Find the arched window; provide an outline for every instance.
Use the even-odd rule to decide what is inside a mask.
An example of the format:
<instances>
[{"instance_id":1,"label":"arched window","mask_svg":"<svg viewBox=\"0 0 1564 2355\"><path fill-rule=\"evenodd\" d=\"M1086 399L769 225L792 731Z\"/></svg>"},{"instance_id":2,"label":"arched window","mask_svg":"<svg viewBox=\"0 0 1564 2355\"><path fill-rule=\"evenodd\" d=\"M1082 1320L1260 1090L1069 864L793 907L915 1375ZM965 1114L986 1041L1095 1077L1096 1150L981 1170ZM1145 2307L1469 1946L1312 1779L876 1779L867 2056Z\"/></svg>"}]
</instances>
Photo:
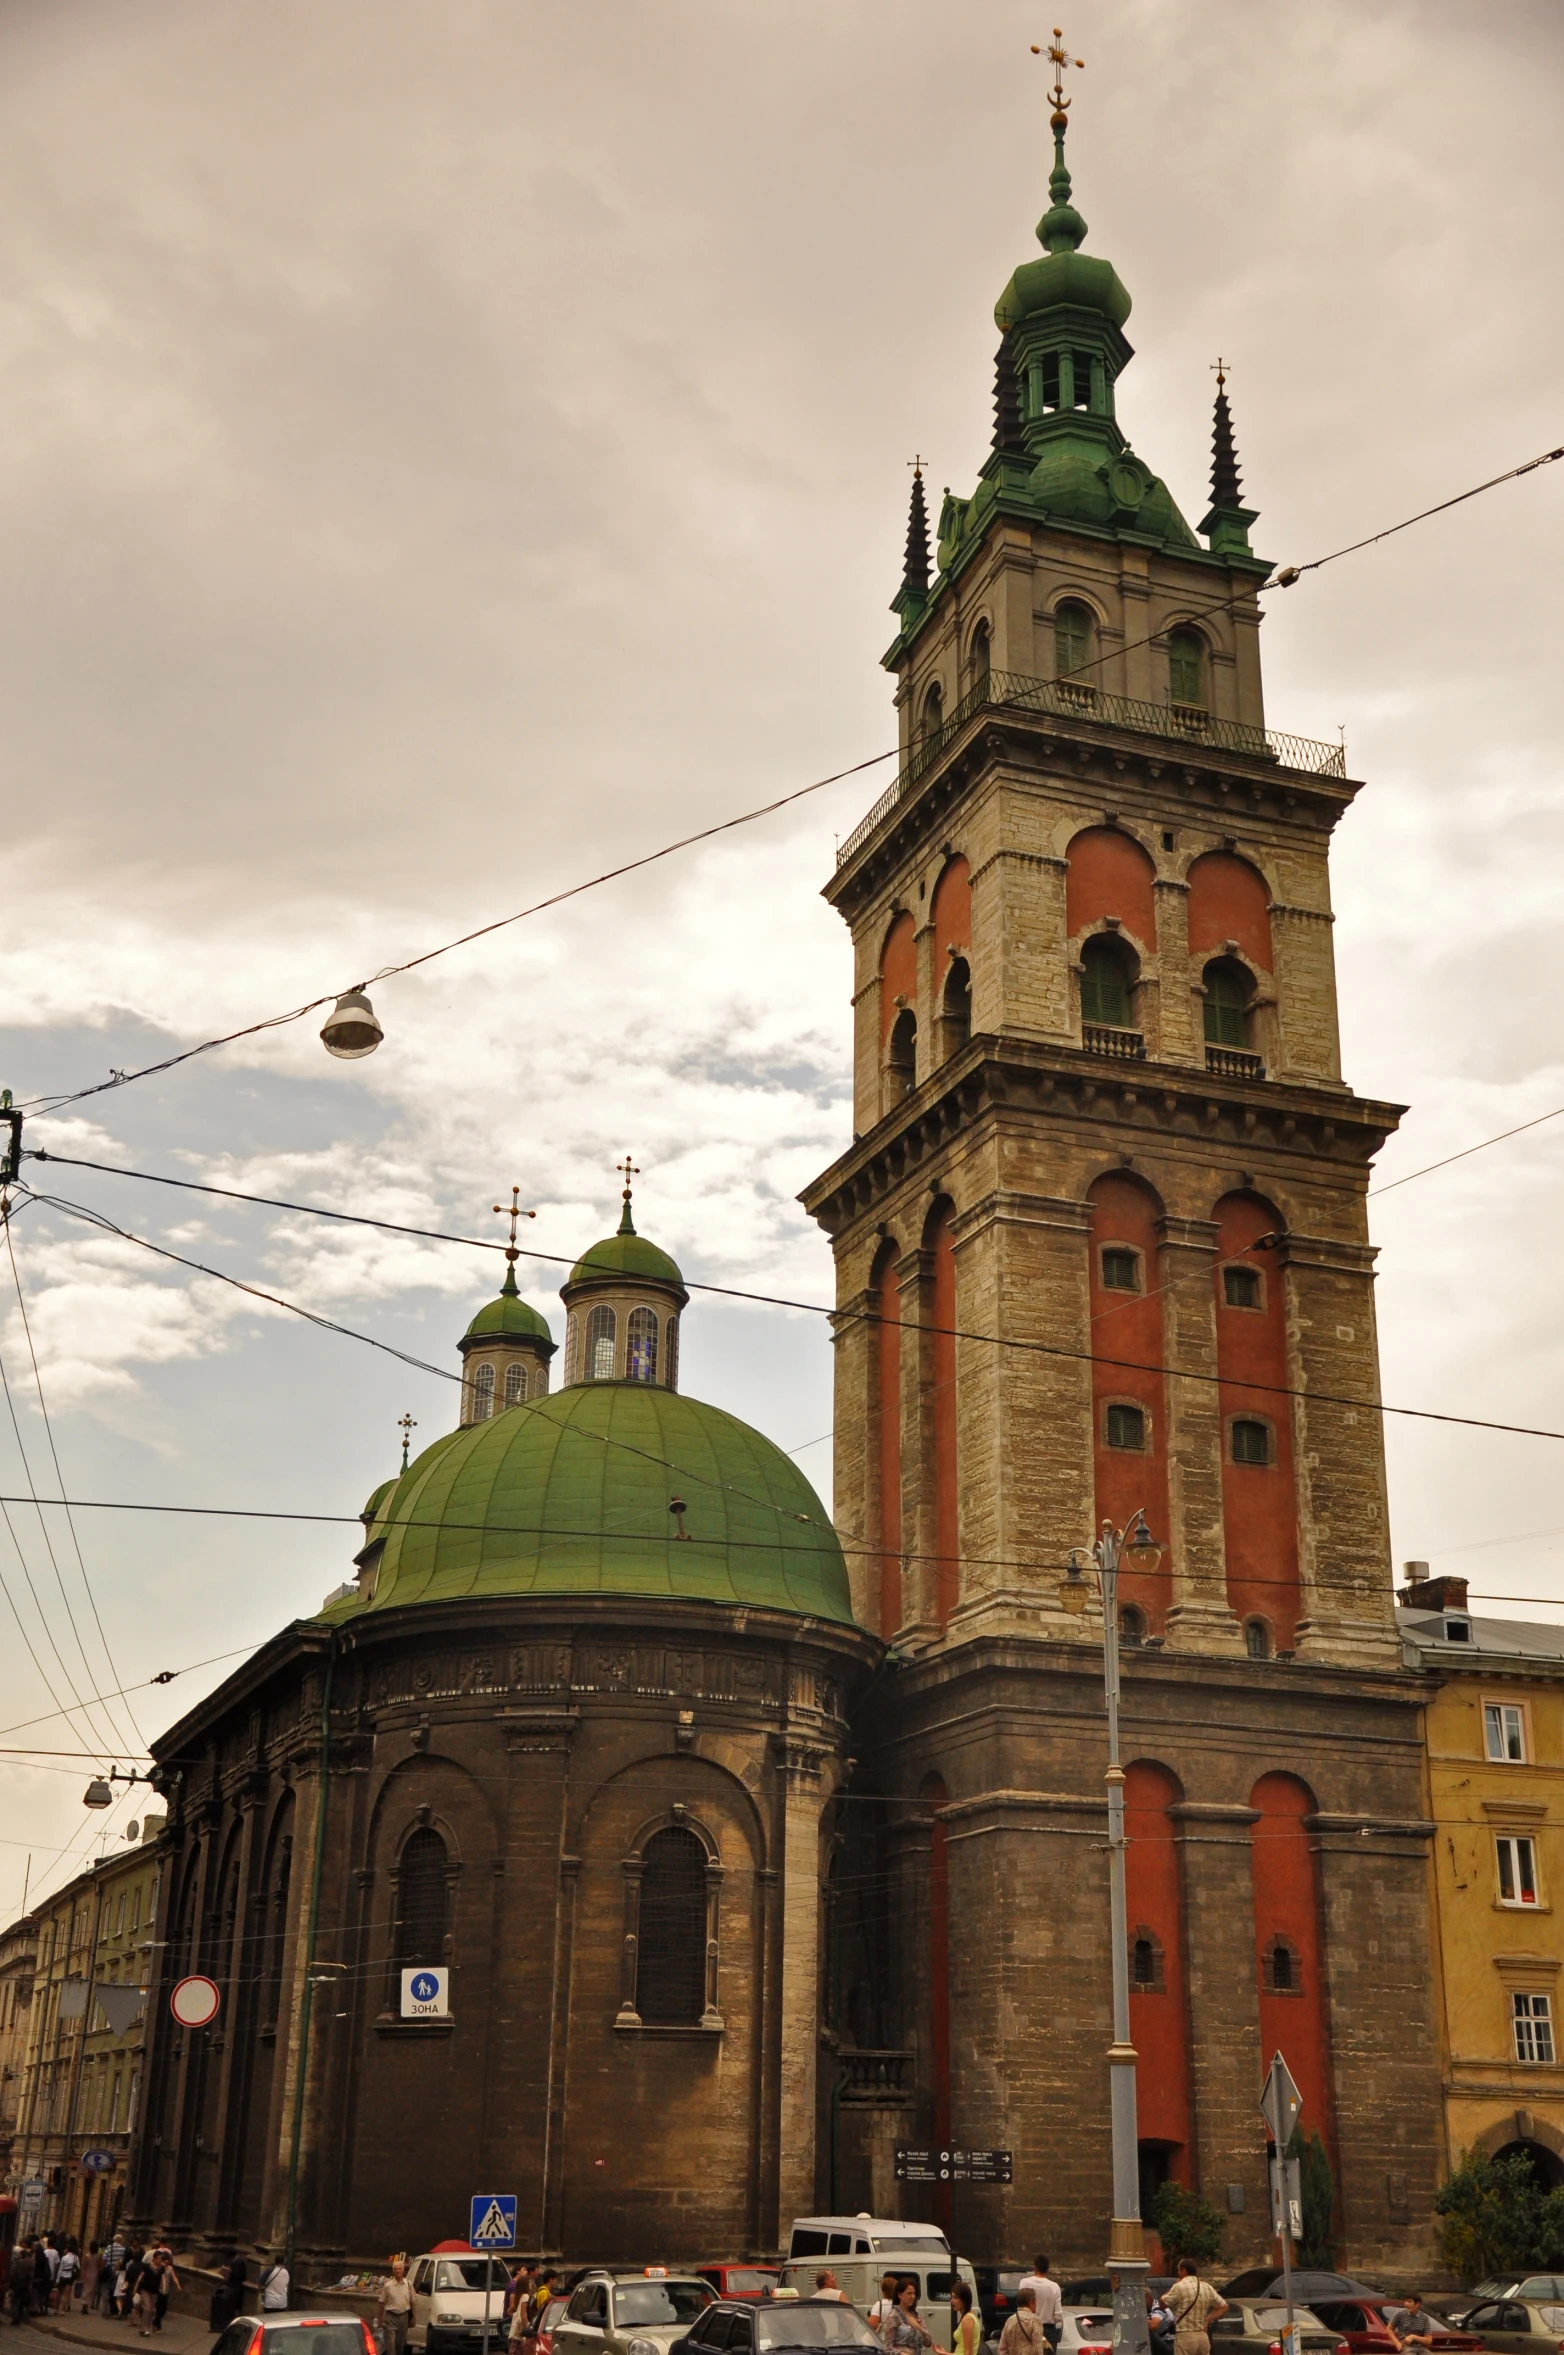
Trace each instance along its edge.
<instances>
[{"instance_id":1,"label":"arched window","mask_svg":"<svg viewBox=\"0 0 1564 2355\"><path fill-rule=\"evenodd\" d=\"M644 2024L699 2024L706 2011L708 1913L706 1852L698 1836L680 1825L657 1832L645 1845L640 1886L635 1993L635 2010Z\"/></svg>"},{"instance_id":2,"label":"arched window","mask_svg":"<svg viewBox=\"0 0 1564 2355\"><path fill-rule=\"evenodd\" d=\"M1163 1954L1160 1942L1152 1930L1144 1926L1136 1928L1131 1945L1131 1987L1144 1993L1164 1988Z\"/></svg>"},{"instance_id":3,"label":"arched window","mask_svg":"<svg viewBox=\"0 0 1564 2355\"><path fill-rule=\"evenodd\" d=\"M484 1363L475 1370L472 1386L472 1421L477 1422L489 1419L494 1412L495 1386L495 1371L492 1364Z\"/></svg>"},{"instance_id":4,"label":"arched window","mask_svg":"<svg viewBox=\"0 0 1564 2355\"><path fill-rule=\"evenodd\" d=\"M971 690L975 696L987 697L991 672L991 639L989 627L986 621L978 624L973 633L970 645L970 670Z\"/></svg>"},{"instance_id":5,"label":"arched window","mask_svg":"<svg viewBox=\"0 0 1564 2355\"><path fill-rule=\"evenodd\" d=\"M1137 1605L1124 1605L1119 1611L1119 1639L1122 1645L1137 1647L1144 1643L1147 1632L1147 1623L1145 1614Z\"/></svg>"},{"instance_id":6,"label":"arched window","mask_svg":"<svg viewBox=\"0 0 1564 2355\"><path fill-rule=\"evenodd\" d=\"M1201 711L1205 710L1207 703L1205 642L1197 630L1181 626L1170 633L1168 641L1169 684L1170 700L1175 704Z\"/></svg>"},{"instance_id":7,"label":"arched window","mask_svg":"<svg viewBox=\"0 0 1564 2355\"><path fill-rule=\"evenodd\" d=\"M887 1063L892 1098L911 1094L916 1086L916 1017L911 1007L903 1007L898 1014L890 1034L887 1051Z\"/></svg>"},{"instance_id":8,"label":"arched window","mask_svg":"<svg viewBox=\"0 0 1564 2355\"><path fill-rule=\"evenodd\" d=\"M1108 1404L1106 1418L1106 1441L1110 1448L1143 1453L1146 1445L1146 1416L1141 1408L1130 1403L1116 1402Z\"/></svg>"},{"instance_id":9,"label":"arched window","mask_svg":"<svg viewBox=\"0 0 1564 2355\"><path fill-rule=\"evenodd\" d=\"M615 1369L617 1320L614 1308L605 1304L598 1304L589 1311L585 1329L585 1379L592 1381L614 1379Z\"/></svg>"},{"instance_id":10,"label":"arched window","mask_svg":"<svg viewBox=\"0 0 1564 2355\"><path fill-rule=\"evenodd\" d=\"M1203 1023L1205 1041L1209 1045L1243 1050L1247 1046L1248 1014L1251 992L1250 979L1244 968L1231 958L1220 958L1207 965L1202 976L1205 990Z\"/></svg>"},{"instance_id":11,"label":"arched window","mask_svg":"<svg viewBox=\"0 0 1564 2355\"><path fill-rule=\"evenodd\" d=\"M1265 1950L1263 1979L1268 1992L1297 1995L1303 1992L1301 1959L1296 1948L1284 1936L1276 1935Z\"/></svg>"},{"instance_id":12,"label":"arched window","mask_svg":"<svg viewBox=\"0 0 1564 2355\"><path fill-rule=\"evenodd\" d=\"M1240 1418L1231 1425L1231 1450L1234 1463L1255 1466L1269 1465L1272 1460L1271 1432L1267 1424L1256 1419Z\"/></svg>"},{"instance_id":13,"label":"arched window","mask_svg":"<svg viewBox=\"0 0 1564 2355\"><path fill-rule=\"evenodd\" d=\"M1056 608L1054 617L1055 666L1056 678L1061 682L1071 680L1074 674L1084 672L1093 658L1094 620L1089 608L1079 601L1067 600ZM1075 683L1077 693L1091 691L1090 681L1080 678Z\"/></svg>"},{"instance_id":14,"label":"arched window","mask_svg":"<svg viewBox=\"0 0 1564 2355\"><path fill-rule=\"evenodd\" d=\"M922 717L922 740L925 748L935 746L940 738L943 726L943 694L941 686L936 682L928 688L924 699Z\"/></svg>"},{"instance_id":15,"label":"arched window","mask_svg":"<svg viewBox=\"0 0 1564 2355\"><path fill-rule=\"evenodd\" d=\"M438 1832L426 1826L414 1831L401 1850L398 1869L395 1938L396 1965L399 1970L443 1963L446 1958L449 1906L448 1857L445 1842Z\"/></svg>"},{"instance_id":16,"label":"arched window","mask_svg":"<svg viewBox=\"0 0 1564 2355\"><path fill-rule=\"evenodd\" d=\"M1245 1648L1248 1657L1257 1660L1269 1659L1272 1655L1272 1638L1268 1623L1263 1618L1251 1617L1244 1625Z\"/></svg>"},{"instance_id":17,"label":"arched window","mask_svg":"<svg viewBox=\"0 0 1564 2355\"><path fill-rule=\"evenodd\" d=\"M944 1053L947 1058L961 1050L969 1041L971 1029L971 1003L970 968L965 958L959 956L952 959L944 990L942 1015Z\"/></svg>"},{"instance_id":18,"label":"arched window","mask_svg":"<svg viewBox=\"0 0 1564 2355\"><path fill-rule=\"evenodd\" d=\"M665 1332L665 1386L671 1389L677 1388L678 1364L679 1321L675 1313L667 1318Z\"/></svg>"},{"instance_id":19,"label":"arched window","mask_svg":"<svg viewBox=\"0 0 1564 2355\"><path fill-rule=\"evenodd\" d=\"M638 1306L630 1311L627 1327L627 1375L630 1380L646 1383L656 1383L658 1367L658 1319L655 1311L648 1306Z\"/></svg>"},{"instance_id":20,"label":"arched window","mask_svg":"<svg viewBox=\"0 0 1564 2355\"><path fill-rule=\"evenodd\" d=\"M1086 942L1082 951L1082 1020L1089 1025L1129 1029L1132 1025L1131 978L1123 952L1110 939L1095 937Z\"/></svg>"},{"instance_id":21,"label":"arched window","mask_svg":"<svg viewBox=\"0 0 1564 2355\"><path fill-rule=\"evenodd\" d=\"M520 1360L514 1360L506 1369L504 1385L504 1403L508 1408L524 1401L527 1394L527 1373L525 1364Z\"/></svg>"}]
</instances>

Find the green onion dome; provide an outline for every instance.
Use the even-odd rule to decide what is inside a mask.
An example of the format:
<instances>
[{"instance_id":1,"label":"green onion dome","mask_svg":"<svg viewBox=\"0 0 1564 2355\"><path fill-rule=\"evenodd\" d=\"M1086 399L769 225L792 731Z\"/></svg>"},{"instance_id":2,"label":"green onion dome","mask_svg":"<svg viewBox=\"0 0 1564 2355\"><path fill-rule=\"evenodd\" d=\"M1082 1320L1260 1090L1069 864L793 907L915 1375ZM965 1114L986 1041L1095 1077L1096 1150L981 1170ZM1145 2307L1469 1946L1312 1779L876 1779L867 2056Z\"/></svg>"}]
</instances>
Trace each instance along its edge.
<instances>
[{"instance_id":1,"label":"green onion dome","mask_svg":"<svg viewBox=\"0 0 1564 2355\"><path fill-rule=\"evenodd\" d=\"M842 1550L824 1507L799 1468L772 1441L718 1408L651 1384L615 1381L576 1385L441 1437L395 1483L365 1550L380 1549L372 1595L346 1596L322 1616L335 1622L408 1604L526 1596L620 1595L770 1609L851 1625L850 1593Z\"/></svg>"},{"instance_id":2,"label":"green onion dome","mask_svg":"<svg viewBox=\"0 0 1564 2355\"><path fill-rule=\"evenodd\" d=\"M535 1308L520 1297L516 1286L514 1266L508 1265L500 1294L477 1312L458 1346L463 1353L483 1342L498 1340L528 1340L541 1342L550 1352L557 1346L546 1318Z\"/></svg>"},{"instance_id":3,"label":"green onion dome","mask_svg":"<svg viewBox=\"0 0 1564 2355\"><path fill-rule=\"evenodd\" d=\"M687 1298L680 1268L666 1252L636 1233L632 1224L630 1206L627 1199L618 1232L593 1245L576 1263L562 1292L568 1300L574 1287L586 1283L650 1281L679 1292L681 1303Z\"/></svg>"}]
</instances>

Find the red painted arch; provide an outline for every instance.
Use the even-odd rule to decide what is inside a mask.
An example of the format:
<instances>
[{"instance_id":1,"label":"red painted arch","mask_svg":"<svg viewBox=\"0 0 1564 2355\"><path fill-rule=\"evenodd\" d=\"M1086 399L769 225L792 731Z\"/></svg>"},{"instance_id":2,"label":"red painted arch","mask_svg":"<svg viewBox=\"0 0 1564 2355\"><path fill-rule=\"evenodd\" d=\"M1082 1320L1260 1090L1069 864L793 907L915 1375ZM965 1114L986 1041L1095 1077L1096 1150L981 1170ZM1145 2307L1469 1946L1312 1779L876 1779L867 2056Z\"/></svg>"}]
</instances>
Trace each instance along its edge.
<instances>
[{"instance_id":1,"label":"red painted arch","mask_svg":"<svg viewBox=\"0 0 1564 2355\"><path fill-rule=\"evenodd\" d=\"M1147 948L1155 947L1154 864L1132 837L1117 829L1097 826L1074 837L1067 850L1066 929L1071 939L1106 918L1115 917Z\"/></svg>"},{"instance_id":2,"label":"red painted arch","mask_svg":"<svg viewBox=\"0 0 1564 2355\"><path fill-rule=\"evenodd\" d=\"M1157 1571L1147 1578L1121 1571L1120 1598L1145 1612L1150 1632L1163 1633L1172 1572L1165 1387L1159 1368L1165 1363L1158 1227L1163 1209L1157 1197L1135 1177L1114 1172L1098 1178L1088 1191L1093 1214L1089 1235L1096 1520L1111 1519L1120 1529L1137 1508L1143 1509L1163 1555ZM1147 1445L1142 1453L1107 1446L1108 1408L1117 1401L1139 1406L1146 1419ZM1134 1294L1105 1288L1102 1278L1103 1246L1112 1244L1128 1245L1137 1255L1140 1289Z\"/></svg>"}]
</instances>

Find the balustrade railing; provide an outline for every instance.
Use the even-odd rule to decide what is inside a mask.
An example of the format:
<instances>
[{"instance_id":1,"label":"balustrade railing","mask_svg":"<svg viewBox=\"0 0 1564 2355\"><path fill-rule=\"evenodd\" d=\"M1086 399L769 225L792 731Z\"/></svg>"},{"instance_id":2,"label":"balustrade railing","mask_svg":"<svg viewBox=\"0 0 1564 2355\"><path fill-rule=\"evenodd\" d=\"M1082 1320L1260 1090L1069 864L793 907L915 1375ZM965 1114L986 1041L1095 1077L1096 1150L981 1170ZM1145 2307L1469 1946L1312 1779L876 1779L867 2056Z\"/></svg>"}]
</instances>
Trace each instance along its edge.
<instances>
[{"instance_id":1,"label":"balustrade railing","mask_svg":"<svg viewBox=\"0 0 1564 2355\"><path fill-rule=\"evenodd\" d=\"M913 2053L909 2050L842 2047L837 2056L841 2071L841 2099L863 2103L900 2101L911 2096L913 2089Z\"/></svg>"},{"instance_id":2,"label":"balustrade railing","mask_svg":"<svg viewBox=\"0 0 1564 2355\"><path fill-rule=\"evenodd\" d=\"M1220 718L1188 704L1156 704L1111 694L1083 680L1044 680L994 670L974 685L939 726L919 745L888 789L840 845L836 864L845 865L885 818L934 767L957 731L981 708L1028 711L1076 722L1081 720L1182 744L1240 753L1298 774L1346 778L1345 748Z\"/></svg>"},{"instance_id":3,"label":"balustrade railing","mask_svg":"<svg viewBox=\"0 0 1564 2355\"><path fill-rule=\"evenodd\" d=\"M1264 1058L1256 1053L1208 1044L1205 1051L1206 1069L1211 1075L1229 1078L1263 1078L1265 1074Z\"/></svg>"},{"instance_id":4,"label":"balustrade railing","mask_svg":"<svg viewBox=\"0 0 1564 2355\"><path fill-rule=\"evenodd\" d=\"M1116 1059L1145 1060L1146 1052L1143 1034L1119 1027L1087 1023L1082 1024L1082 1043L1085 1050Z\"/></svg>"}]
</instances>

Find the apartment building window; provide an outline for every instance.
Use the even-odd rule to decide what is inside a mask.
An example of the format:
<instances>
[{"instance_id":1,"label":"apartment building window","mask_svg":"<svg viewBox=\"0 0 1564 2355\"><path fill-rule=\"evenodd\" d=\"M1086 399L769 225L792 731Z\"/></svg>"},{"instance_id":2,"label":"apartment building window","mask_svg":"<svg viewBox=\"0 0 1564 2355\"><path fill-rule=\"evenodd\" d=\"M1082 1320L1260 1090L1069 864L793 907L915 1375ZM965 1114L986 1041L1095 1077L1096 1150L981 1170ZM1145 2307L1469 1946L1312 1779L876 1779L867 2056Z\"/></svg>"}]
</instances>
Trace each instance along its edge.
<instances>
[{"instance_id":1,"label":"apartment building window","mask_svg":"<svg viewBox=\"0 0 1564 2355\"><path fill-rule=\"evenodd\" d=\"M1496 1842L1500 1902L1505 1905L1537 1906L1538 1900L1534 1842L1530 1837L1499 1836Z\"/></svg>"},{"instance_id":2,"label":"apartment building window","mask_svg":"<svg viewBox=\"0 0 1564 2355\"><path fill-rule=\"evenodd\" d=\"M1507 1762L1524 1762L1526 1755L1523 1710L1518 1704L1488 1703L1484 1707L1485 1744L1487 1758L1492 1761Z\"/></svg>"},{"instance_id":3,"label":"apartment building window","mask_svg":"<svg viewBox=\"0 0 1564 2355\"><path fill-rule=\"evenodd\" d=\"M1523 2063L1552 2064L1555 2058L1550 1996L1544 1993L1515 1992L1512 1997L1513 2029L1516 2060Z\"/></svg>"}]
</instances>

